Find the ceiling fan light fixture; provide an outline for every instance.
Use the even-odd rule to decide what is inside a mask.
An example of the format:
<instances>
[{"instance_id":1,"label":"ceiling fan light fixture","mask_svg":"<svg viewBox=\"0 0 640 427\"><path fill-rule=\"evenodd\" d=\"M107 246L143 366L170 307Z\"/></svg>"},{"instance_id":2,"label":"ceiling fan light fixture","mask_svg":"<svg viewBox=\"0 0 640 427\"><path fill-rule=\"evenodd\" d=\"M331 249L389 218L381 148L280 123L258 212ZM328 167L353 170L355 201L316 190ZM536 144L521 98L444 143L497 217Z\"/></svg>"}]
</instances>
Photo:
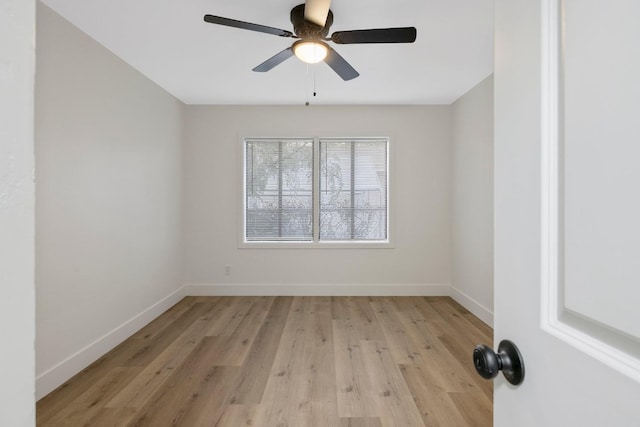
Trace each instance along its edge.
<instances>
[{"instance_id":1,"label":"ceiling fan light fixture","mask_svg":"<svg viewBox=\"0 0 640 427\"><path fill-rule=\"evenodd\" d=\"M294 54L303 62L311 64L317 63L325 59L328 53L328 45L322 41L316 40L299 40L294 43L292 47Z\"/></svg>"}]
</instances>

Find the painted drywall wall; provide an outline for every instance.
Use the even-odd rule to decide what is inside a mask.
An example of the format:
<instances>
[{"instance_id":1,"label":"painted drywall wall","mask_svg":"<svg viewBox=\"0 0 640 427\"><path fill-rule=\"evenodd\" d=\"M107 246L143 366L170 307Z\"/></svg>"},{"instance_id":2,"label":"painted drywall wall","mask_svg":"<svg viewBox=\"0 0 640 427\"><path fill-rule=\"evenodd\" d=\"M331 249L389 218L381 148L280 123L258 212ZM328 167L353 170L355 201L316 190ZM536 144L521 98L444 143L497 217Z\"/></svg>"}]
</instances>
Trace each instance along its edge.
<instances>
[{"instance_id":1,"label":"painted drywall wall","mask_svg":"<svg viewBox=\"0 0 640 427\"><path fill-rule=\"evenodd\" d=\"M265 290L272 289L274 285L293 285L285 290L294 293L297 286L305 287L305 292L313 292L313 285L362 285L445 284L448 290L450 267L449 259L450 225L450 108L446 106L300 106L287 107L245 106L188 106L185 110L184 204L185 280L187 284L226 284L229 292L241 292L243 285L266 284ZM241 139L248 136L337 136L387 136L391 138L392 162L391 167L392 231L395 248L389 249L254 249L238 248L238 222L241 217L240 201L242 172ZM327 292L339 293L339 287L330 287ZM230 274L225 276L225 266L230 266ZM388 287L380 292L394 292ZM251 292L260 292L254 287Z\"/></svg>"},{"instance_id":2,"label":"painted drywall wall","mask_svg":"<svg viewBox=\"0 0 640 427\"><path fill-rule=\"evenodd\" d=\"M35 2L31 0L2 0L0 4L0 273L0 286L2 293L0 300L0 335L2 342L0 353L0 364L3 368L2 379L0 383L0 426L26 427L35 425L34 384L35 295L34 278L34 211L35 193L33 179L34 158L33 153L33 102L35 55L33 40L33 30L35 22Z\"/></svg>"},{"instance_id":3,"label":"painted drywall wall","mask_svg":"<svg viewBox=\"0 0 640 427\"><path fill-rule=\"evenodd\" d=\"M105 338L178 289L181 281L181 170L182 104L45 6L38 3L37 22L37 66L35 107L36 171L36 248L37 372L39 380L52 375L38 391L40 397L49 386L92 361L97 352L117 343L117 339Z\"/></svg>"},{"instance_id":4,"label":"painted drywall wall","mask_svg":"<svg viewBox=\"0 0 640 427\"><path fill-rule=\"evenodd\" d=\"M452 266L452 296L472 311L487 323L492 324L493 310L493 76L489 76L452 104L452 236L451 248Z\"/></svg>"}]
</instances>

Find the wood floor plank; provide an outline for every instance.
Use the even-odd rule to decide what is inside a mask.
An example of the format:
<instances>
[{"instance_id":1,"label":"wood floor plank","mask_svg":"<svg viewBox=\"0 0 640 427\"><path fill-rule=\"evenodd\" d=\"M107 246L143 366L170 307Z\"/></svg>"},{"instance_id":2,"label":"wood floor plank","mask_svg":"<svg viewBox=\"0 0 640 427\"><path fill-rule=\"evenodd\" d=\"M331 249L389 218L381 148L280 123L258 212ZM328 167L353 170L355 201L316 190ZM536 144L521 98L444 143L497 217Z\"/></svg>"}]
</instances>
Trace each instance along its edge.
<instances>
[{"instance_id":1,"label":"wood floor plank","mask_svg":"<svg viewBox=\"0 0 640 427\"><path fill-rule=\"evenodd\" d=\"M332 318L335 320L356 320L371 323L376 321L375 316L370 305L372 297L354 296L348 297L331 297L332 309Z\"/></svg>"},{"instance_id":2,"label":"wood floor plank","mask_svg":"<svg viewBox=\"0 0 640 427\"><path fill-rule=\"evenodd\" d=\"M385 340L388 345L395 362L398 364L420 364L424 363L420 349L420 343L415 341L413 337L407 334L405 327L399 319L396 312L397 310L389 300L385 298L375 298L371 303L380 326L385 336Z\"/></svg>"},{"instance_id":3,"label":"wood floor plank","mask_svg":"<svg viewBox=\"0 0 640 427\"><path fill-rule=\"evenodd\" d=\"M492 339L492 334L484 334L484 328L480 329L473 323L468 320L468 316L470 313L456 302L448 298L449 299L437 299L430 302L431 306L448 322L455 327L458 333L457 335L464 338L469 342L475 342L479 340L486 342Z\"/></svg>"},{"instance_id":4,"label":"wood floor plank","mask_svg":"<svg viewBox=\"0 0 640 427\"><path fill-rule=\"evenodd\" d=\"M382 427L380 419L376 417L368 417L364 418L340 418L340 427Z\"/></svg>"},{"instance_id":5,"label":"wood floor plank","mask_svg":"<svg viewBox=\"0 0 640 427\"><path fill-rule=\"evenodd\" d=\"M252 344L251 348L243 366L238 383L232 394L231 403L238 404L257 404L261 401L281 339L282 333L292 305L293 297L277 297L273 303L269 312Z\"/></svg>"},{"instance_id":6,"label":"wood floor plank","mask_svg":"<svg viewBox=\"0 0 640 427\"><path fill-rule=\"evenodd\" d=\"M214 366L211 362L211 357L217 350L215 337L204 337L200 343L189 355L154 396L141 408L137 412L130 424L137 426L188 425L199 419L203 413L202 408L210 404L214 394L217 398L213 405L219 410L206 412L212 417L208 425L213 425L221 415L228 400L229 390L235 383L240 368L228 368Z\"/></svg>"},{"instance_id":7,"label":"wood floor plank","mask_svg":"<svg viewBox=\"0 0 640 427\"><path fill-rule=\"evenodd\" d=\"M420 369L425 380L435 387L444 391L458 391L463 392L476 390L478 386L461 364L458 359L453 356L442 342L427 327L426 322L418 312L411 310L404 310L396 315L403 324L408 335L414 337L416 341L421 342L420 349L424 363L415 365Z\"/></svg>"},{"instance_id":8,"label":"wood floor plank","mask_svg":"<svg viewBox=\"0 0 640 427\"><path fill-rule=\"evenodd\" d=\"M120 367L112 370L83 393L72 401L48 421L39 423L39 425L46 426L57 426L61 425L76 426L88 425L90 420L98 414L103 406L129 382L134 377L143 369L139 367L133 368Z\"/></svg>"},{"instance_id":9,"label":"wood floor plank","mask_svg":"<svg viewBox=\"0 0 640 427\"><path fill-rule=\"evenodd\" d=\"M126 340L130 343L133 350L126 360L117 362L127 366L147 366L173 343L184 330L189 327L201 317L205 313L212 310L216 303L216 299L210 300L212 301L195 303L174 320L170 328L164 328L156 334L152 334L146 339L144 334L140 339L134 340Z\"/></svg>"},{"instance_id":10,"label":"wood floor plank","mask_svg":"<svg viewBox=\"0 0 640 427\"><path fill-rule=\"evenodd\" d=\"M182 363L150 399L132 415L128 423L138 426L162 425L163 423L171 425L179 425L184 417L190 410L196 400L200 398L198 391L202 382L210 380L215 374L215 367L208 363L208 358L214 351L211 341L205 338L189 353ZM179 369L187 365L189 369Z\"/></svg>"},{"instance_id":11,"label":"wood floor plank","mask_svg":"<svg viewBox=\"0 0 640 427\"><path fill-rule=\"evenodd\" d=\"M129 407L139 409L145 404L173 373L174 371L200 343L210 325L211 315L214 310L214 305L179 335L166 349L148 365L119 393L108 403L105 407Z\"/></svg>"},{"instance_id":12,"label":"wood floor plank","mask_svg":"<svg viewBox=\"0 0 640 427\"><path fill-rule=\"evenodd\" d=\"M216 311L213 315L210 327L204 335L211 336L231 336L236 328L253 305L257 297L228 297L222 300L222 304L219 304Z\"/></svg>"},{"instance_id":13,"label":"wood floor plank","mask_svg":"<svg viewBox=\"0 0 640 427\"><path fill-rule=\"evenodd\" d=\"M298 410L308 404L308 400L303 396L304 388L297 376L301 373L305 374L305 342L307 334L304 323L305 313L311 311L308 307L310 303L310 298L294 297L292 305L283 332L280 343L261 402L265 406L264 421L265 425L274 425L291 426Z\"/></svg>"},{"instance_id":14,"label":"wood floor plank","mask_svg":"<svg viewBox=\"0 0 640 427\"><path fill-rule=\"evenodd\" d=\"M465 420L451 400L447 391L430 381L424 375L425 371L413 365L404 365L400 367L404 378L410 389L416 404L420 411L425 425L431 427L451 427L449 426L463 427L467 425Z\"/></svg>"},{"instance_id":15,"label":"wood floor plank","mask_svg":"<svg viewBox=\"0 0 640 427\"><path fill-rule=\"evenodd\" d=\"M230 335L216 336L212 341L216 343L216 349L212 353L210 359L210 363L217 366L239 366L243 365L262 323L267 315L275 297L260 297L255 299L253 304L235 327L234 332Z\"/></svg>"},{"instance_id":16,"label":"wood floor plank","mask_svg":"<svg viewBox=\"0 0 640 427\"><path fill-rule=\"evenodd\" d=\"M112 408L102 407L98 413L87 423L81 426L86 427L130 427L130 420L134 418L136 411L134 408ZM59 427L63 425L56 425L56 427ZM78 425L73 427L79 427Z\"/></svg>"},{"instance_id":17,"label":"wood floor plank","mask_svg":"<svg viewBox=\"0 0 640 427\"><path fill-rule=\"evenodd\" d=\"M363 341L361 344L363 351L365 366L369 374L372 389L376 396L380 407L380 416L383 426L424 427L422 417L414 401L408 386L386 343L373 341Z\"/></svg>"},{"instance_id":18,"label":"wood floor plank","mask_svg":"<svg viewBox=\"0 0 640 427\"><path fill-rule=\"evenodd\" d=\"M37 425L51 427L217 426L228 427L376 427L467 426L490 427L492 420L492 383L476 376L470 357L474 344L492 341L492 330L449 297L187 297L134 335L37 403Z\"/></svg>"},{"instance_id":19,"label":"wood floor plank","mask_svg":"<svg viewBox=\"0 0 640 427\"><path fill-rule=\"evenodd\" d=\"M369 379L369 375L365 368L363 353L361 345L363 334L359 331L358 323L351 320L333 320L334 330L334 353L336 372L336 385L338 413L340 417L356 418L363 417L370 417L378 415L379 411L377 399L373 392Z\"/></svg>"},{"instance_id":20,"label":"wood floor plank","mask_svg":"<svg viewBox=\"0 0 640 427\"><path fill-rule=\"evenodd\" d=\"M325 405L325 411L331 411L333 419L332 425L338 425L335 388L335 370L333 364L333 342L330 298L295 297L282 337L269 379L267 383L262 401L266 408L265 425L271 426L282 425L296 426L313 425L314 407Z\"/></svg>"},{"instance_id":21,"label":"wood floor plank","mask_svg":"<svg viewBox=\"0 0 640 427\"><path fill-rule=\"evenodd\" d=\"M198 426L208 427L216 424L229 404L231 397L230 392L237 383L240 373L240 367L215 367L215 374L206 381L202 383L203 386L199 392L204 398L198 399L184 418L182 425L189 426Z\"/></svg>"},{"instance_id":22,"label":"wood floor plank","mask_svg":"<svg viewBox=\"0 0 640 427\"><path fill-rule=\"evenodd\" d=\"M343 297L335 297L331 297L332 320L350 320L350 314L352 309L353 301L356 297L349 296Z\"/></svg>"},{"instance_id":23,"label":"wood floor plank","mask_svg":"<svg viewBox=\"0 0 640 427\"><path fill-rule=\"evenodd\" d=\"M412 300L411 305L418 313L417 319L423 318L421 330L427 336L435 337L440 344L446 349L450 359L456 360L457 364L453 362L449 363L449 368L459 367L465 374L458 379L461 385L467 384L481 390L488 398L492 399L493 383L485 380L478 376L472 363L472 350L477 344L485 339L481 336L469 336L467 329L476 329L470 324L466 324L455 326L439 311L434 308L433 304L441 304L452 300L447 297L424 297ZM404 305L402 313L409 314L408 305ZM395 304L404 304L396 297L392 299ZM456 375L460 373L460 369L455 369ZM465 328L462 332L456 328ZM441 350L439 346L434 348Z\"/></svg>"},{"instance_id":24,"label":"wood floor plank","mask_svg":"<svg viewBox=\"0 0 640 427\"><path fill-rule=\"evenodd\" d=\"M374 300L370 297L332 297L332 312L334 320L344 320L349 322L343 324L350 324L357 328L359 335L358 339L379 341L385 339L371 303Z\"/></svg>"},{"instance_id":25,"label":"wood floor plank","mask_svg":"<svg viewBox=\"0 0 640 427\"><path fill-rule=\"evenodd\" d=\"M336 370L336 384L338 411L340 417L358 418L365 417L373 417L378 415L378 407L376 397L373 393L365 367L361 346L362 341L369 340L384 341L385 337L376 317L369 297L333 297L332 302L334 341L334 354Z\"/></svg>"},{"instance_id":26,"label":"wood floor plank","mask_svg":"<svg viewBox=\"0 0 640 427\"><path fill-rule=\"evenodd\" d=\"M313 305L313 315L305 317L305 326L309 334L306 349L306 357L308 370L311 374L310 379L309 396L312 403L319 406L326 406L326 412L333 411L337 416L335 384L335 367L333 343L333 328L331 314L331 303L329 297L313 297L312 301ZM313 412L317 414L318 410Z\"/></svg>"},{"instance_id":27,"label":"wood floor plank","mask_svg":"<svg viewBox=\"0 0 640 427\"><path fill-rule=\"evenodd\" d=\"M468 426L473 427L482 427L491 426L493 421L493 417L492 402L482 393L477 392L471 393L460 393L454 392L449 394L449 396L460 413L466 421Z\"/></svg>"},{"instance_id":28,"label":"wood floor plank","mask_svg":"<svg viewBox=\"0 0 640 427\"><path fill-rule=\"evenodd\" d=\"M226 407L226 408L222 415L214 427L232 427L253 426L251 427L262 426L264 423L262 417L264 411L264 407L257 405L231 404Z\"/></svg>"},{"instance_id":29,"label":"wood floor plank","mask_svg":"<svg viewBox=\"0 0 640 427\"><path fill-rule=\"evenodd\" d=\"M219 297L209 297L205 300L201 300L196 297L186 297L170 308L130 337L130 339L154 340L159 334L171 326L187 311L197 303L200 302L206 304L215 304Z\"/></svg>"}]
</instances>

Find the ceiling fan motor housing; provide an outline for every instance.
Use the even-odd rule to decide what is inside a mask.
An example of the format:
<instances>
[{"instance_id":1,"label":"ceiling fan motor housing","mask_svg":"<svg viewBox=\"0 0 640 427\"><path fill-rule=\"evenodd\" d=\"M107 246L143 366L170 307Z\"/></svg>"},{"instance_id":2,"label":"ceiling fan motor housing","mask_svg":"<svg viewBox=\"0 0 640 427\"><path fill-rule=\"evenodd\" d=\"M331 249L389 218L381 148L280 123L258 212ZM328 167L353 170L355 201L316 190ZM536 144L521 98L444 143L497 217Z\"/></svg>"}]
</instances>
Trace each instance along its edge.
<instances>
[{"instance_id":1,"label":"ceiling fan motor housing","mask_svg":"<svg viewBox=\"0 0 640 427\"><path fill-rule=\"evenodd\" d=\"M295 34L300 38L303 39L319 40L327 37L329 30L333 22L333 14L331 10L329 10L324 28L304 19L305 4L300 4L292 9L290 15L290 19L293 25Z\"/></svg>"}]
</instances>

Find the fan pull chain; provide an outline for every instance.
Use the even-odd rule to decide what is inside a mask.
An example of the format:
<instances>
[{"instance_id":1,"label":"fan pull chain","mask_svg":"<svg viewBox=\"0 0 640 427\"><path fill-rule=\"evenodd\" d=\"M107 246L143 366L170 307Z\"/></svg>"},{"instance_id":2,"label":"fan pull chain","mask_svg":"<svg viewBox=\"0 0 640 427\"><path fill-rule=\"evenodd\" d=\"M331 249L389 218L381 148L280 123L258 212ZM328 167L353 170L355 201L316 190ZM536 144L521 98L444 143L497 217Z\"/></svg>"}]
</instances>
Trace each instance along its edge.
<instances>
[{"instance_id":1,"label":"fan pull chain","mask_svg":"<svg viewBox=\"0 0 640 427\"><path fill-rule=\"evenodd\" d=\"M305 85L305 89L306 101L305 106L309 106L310 105L309 98L309 91L308 87L309 79L309 65L307 62L306 67L306 72Z\"/></svg>"},{"instance_id":2,"label":"fan pull chain","mask_svg":"<svg viewBox=\"0 0 640 427\"><path fill-rule=\"evenodd\" d=\"M314 86L313 95L315 98L317 94L316 89L316 70L314 67Z\"/></svg>"},{"instance_id":3,"label":"fan pull chain","mask_svg":"<svg viewBox=\"0 0 640 427\"><path fill-rule=\"evenodd\" d=\"M310 104L309 92L310 92L309 88L310 84L310 65L306 63L306 73L307 71L305 82L305 89L306 99L305 106L309 106ZM313 71L313 97L317 97L317 77L316 68L314 68Z\"/></svg>"}]
</instances>

